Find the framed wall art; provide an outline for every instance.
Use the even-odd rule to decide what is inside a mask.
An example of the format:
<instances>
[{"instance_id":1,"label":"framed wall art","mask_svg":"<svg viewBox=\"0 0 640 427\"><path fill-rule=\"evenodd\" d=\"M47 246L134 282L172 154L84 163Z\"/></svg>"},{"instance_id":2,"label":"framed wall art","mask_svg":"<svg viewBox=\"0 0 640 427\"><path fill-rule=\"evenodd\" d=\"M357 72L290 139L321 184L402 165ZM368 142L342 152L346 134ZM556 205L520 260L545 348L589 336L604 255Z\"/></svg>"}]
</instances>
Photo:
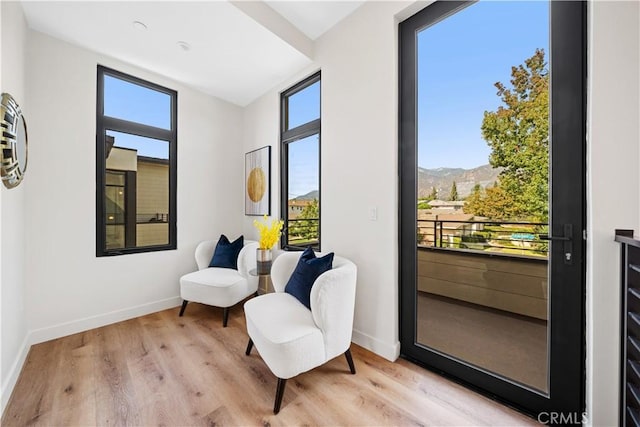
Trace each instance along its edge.
<instances>
[{"instance_id":1,"label":"framed wall art","mask_svg":"<svg viewBox=\"0 0 640 427\"><path fill-rule=\"evenodd\" d=\"M271 175L270 171L271 159L271 146L266 146L247 153L245 156L245 215L270 215L271 197Z\"/></svg>"}]
</instances>

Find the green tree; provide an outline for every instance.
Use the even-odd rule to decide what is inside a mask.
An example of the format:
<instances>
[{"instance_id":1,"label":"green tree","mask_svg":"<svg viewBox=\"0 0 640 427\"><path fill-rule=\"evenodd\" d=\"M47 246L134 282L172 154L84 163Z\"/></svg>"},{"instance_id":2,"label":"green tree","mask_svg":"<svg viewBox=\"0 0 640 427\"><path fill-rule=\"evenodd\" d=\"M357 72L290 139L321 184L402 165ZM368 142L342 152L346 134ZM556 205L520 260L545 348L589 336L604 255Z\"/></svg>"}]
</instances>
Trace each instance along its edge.
<instances>
[{"instance_id":1,"label":"green tree","mask_svg":"<svg viewBox=\"0 0 640 427\"><path fill-rule=\"evenodd\" d=\"M517 212L513 198L508 194L500 184L500 182L496 182L493 186L486 188L483 193L482 187L478 184L475 185L471 193L465 201L464 212L476 216L482 216L496 220L508 220L517 217Z\"/></svg>"},{"instance_id":2,"label":"green tree","mask_svg":"<svg viewBox=\"0 0 640 427\"><path fill-rule=\"evenodd\" d=\"M518 217L520 213L512 196L502 186L499 181L495 186L485 189L486 196L483 201L483 208L480 215L493 219L500 220L509 220Z\"/></svg>"},{"instance_id":3,"label":"green tree","mask_svg":"<svg viewBox=\"0 0 640 427\"><path fill-rule=\"evenodd\" d=\"M289 229L290 235L299 237L305 240L317 240L318 236L318 229L319 207L318 199L313 199L308 205L304 207L299 216L292 223Z\"/></svg>"},{"instance_id":4,"label":"green tree","mask_svg":"<svg viewBox=\"0 0 640 427\"><path fill-rule=\"evenodd\" d=\"M484 204L484 197L482 188L480 184L475 184L469 196L465 200L465 204L463 208L464 213L470 214L478 216L483 216Z\"/></svg>"},{"instance_id":5,"label":"green tree","mask_svg":"<svg viewBox=\"0 0 640 427\"><path fill-rule=\"evenodd\" d=\"M453 182L450 193L450 198L449 196L450 201L457 201L458 199L458 195L456 183L454 180Z\"/></svg>"},{"instance_id":6,"label":"green tree","mask_svg":"<svg viewBox=\"0 0 640 427\"><path fill-rule=\"evenodd\" d=\"M485 111L481 127L482 135L492 151L489 158L490 163L494 168L503 167L499 180L499 191L495 186L491 189L491 197L496 207L506 202L513 203L507 210L501 213L500 218L514 218L544 221L548 220L548 198L549 90L549 75L545 58L544 50L538 48L533 56L525 60L523 65L511 68L511 89L498 81L495 85L498 90L497 94L504 104L495 111ZM490 194L487 188L487 199Z\"/></svg>"},{"instance_id":7,"label":"green tree","mask_svg":"<svg viewBox=\"0 0 640 427\"><path fill-rule=\"evenodd\" d=\"M436 200L438 197L437 189L434 187L433 186L430 195L429 194L428 199L429 201L433 200Z\"/></svg>"}]
</instances>

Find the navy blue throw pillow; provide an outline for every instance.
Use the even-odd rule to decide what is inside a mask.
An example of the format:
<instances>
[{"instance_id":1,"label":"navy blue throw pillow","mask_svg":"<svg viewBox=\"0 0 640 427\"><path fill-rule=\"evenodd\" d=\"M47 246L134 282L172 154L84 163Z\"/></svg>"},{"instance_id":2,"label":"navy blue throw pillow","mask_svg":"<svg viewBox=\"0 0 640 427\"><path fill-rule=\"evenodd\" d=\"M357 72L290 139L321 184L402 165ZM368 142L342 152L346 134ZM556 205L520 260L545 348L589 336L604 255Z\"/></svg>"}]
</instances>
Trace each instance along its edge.
<instances>
[{"instance_id":1,"label":"navy blue throw pillow","mask_svg":"<svg viewBox=\"0 0 640 427\"><path fill-rule=\"evenodd\" d=\"M242 235L233 242L229 242L228 238L223 233L220 237L215 249L213 256L208 267L215 267L237 269L237 260L240 252L244 245L244 240Z\"/></svg>"},{"instance_id":2,"label":"navy blue throw pillow","mask_svg":"<svg viewBox=\"0 0 640 427\"><path fill-rule=\"evenodd\" d=\"M310 309L310 297L311 289L316 279L323 273L332 269L332 264L334 256L333 252L319 258L317 258L312 248L308 247L302 254L295 269L285 287L285 291L298 299L303 304Z\"/></svg>"}]
</instances>

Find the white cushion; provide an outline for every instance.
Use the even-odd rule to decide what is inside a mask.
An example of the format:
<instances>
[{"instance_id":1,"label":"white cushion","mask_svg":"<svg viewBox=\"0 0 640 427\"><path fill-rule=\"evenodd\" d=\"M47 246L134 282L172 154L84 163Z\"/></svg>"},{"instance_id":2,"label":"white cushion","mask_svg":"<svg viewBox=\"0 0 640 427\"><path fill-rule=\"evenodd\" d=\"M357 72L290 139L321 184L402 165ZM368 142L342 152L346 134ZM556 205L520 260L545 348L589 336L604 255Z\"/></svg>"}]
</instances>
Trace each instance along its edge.
<instances>
[{"instance_id":1,"label":"white cushion","mask_svg":"<svg viewBox=\"0 0 640 427\"><path fill-rule=\"evenodd\" d=\"M324 344L322 331L317 327L309 310L294 297L286 293L271 293L254 298L246 302L244 306L247 323L247 330L262 358L273 373L279 378L287 379L318 366L326 361Z\"/></svg>"},{"instance_id":2,"label":"white cushion","mask_svg":"<svg viewBox=\"0 0 640 427\"><path fill-rule=\"evenodd\" d=\"M257 242L246 240L238 256L238 270L226 268L208 267L214 252L217 242L210 240L201 242L196 246L195 257L199 271L186 274L180 278L180 293L183 300L221 307L229 307L256 292L258 285L258 277L249 275L248 271L256 266L256 254Z\"/></svg>"},{"instance_id":3,"label":"white cushion","mask_svg":"<svg viewBox=\"0 0 640 427\"><path fill-rule=\"evenodd\" d=\"M183 283L191 283L200 284L217 287L229 287L244 279L237 270L227 268L212 267L187 274L181 277L180 282Z\"/></svg>"},{"instance_id":4,"label":"white cushion","mask_svg":"<svg viewBox=\"0 0 640 427\"><path fill-rule=\"evenodd\" d=\"M254 291L248 291L248 281L236 270L224 268L211 267L184 275L180 278L181 296L184 300L206 304L221 307L230 307L238 302Z\"/></svg>"}]
</instances>

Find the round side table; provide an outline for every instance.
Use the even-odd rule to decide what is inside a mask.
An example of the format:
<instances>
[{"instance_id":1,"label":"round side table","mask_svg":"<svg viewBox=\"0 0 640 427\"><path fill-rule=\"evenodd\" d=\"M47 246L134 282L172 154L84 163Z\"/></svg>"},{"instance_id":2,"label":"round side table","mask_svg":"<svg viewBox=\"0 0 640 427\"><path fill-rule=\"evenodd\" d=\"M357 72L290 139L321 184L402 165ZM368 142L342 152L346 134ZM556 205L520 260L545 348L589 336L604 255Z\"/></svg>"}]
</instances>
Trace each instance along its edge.
<instances>
[{"instance_id":1,"label":"round side table","mask_svg":"<svg viewBox=\"0 0 640 427\"><path fill-rule=\"evenodd\" d=\"M253 269L249 270L249 274L253 276L257 276L259 280L258 285L258 295L261 295L274 292L273 286L271 281L270 274L258 274L257 267Z\"/></svg>"}]
</instances>

